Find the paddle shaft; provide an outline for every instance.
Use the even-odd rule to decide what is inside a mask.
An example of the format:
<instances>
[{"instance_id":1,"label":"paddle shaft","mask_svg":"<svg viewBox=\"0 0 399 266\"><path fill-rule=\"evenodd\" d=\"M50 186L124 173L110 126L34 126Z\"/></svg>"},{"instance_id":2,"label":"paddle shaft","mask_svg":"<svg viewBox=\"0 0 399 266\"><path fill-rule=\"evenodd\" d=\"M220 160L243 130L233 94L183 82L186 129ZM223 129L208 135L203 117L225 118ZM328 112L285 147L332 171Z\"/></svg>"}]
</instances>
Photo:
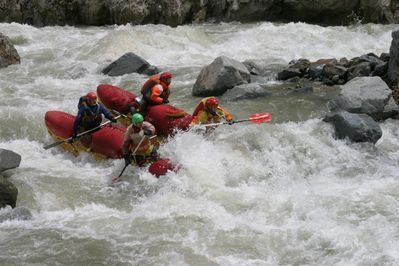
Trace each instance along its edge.
<instances>
[{"instance_id":1,"label":"paddle shaft","mask_svg":"<svg viewBox=\"0 0 399 266\"><path fill-rule=\"evenodd\" d=\"M86 134L90 133L99 129L111 123L111 121L108 121L94 128L81 133L77 134L76 138L78 138ZM73 139L74 138L70 137L64 140L58 141L43 147L46 150L64 143L69 141ZM117 119L122 115L119 115L114 118Z\"/></svg>"},{"instance_id":2,"label":"paddle shaft","mask_svg":"<svg viewBox=\"0 0 399 266\"><path fill-rule=\"evenodd\" d=\"M260 122L258 123L263 123L271 121L271 118L266 120L264 119L268 117L266 115L264 116L259 116L259 117L243 119L229 122L224 122L208 124L200 124L199 126L209 127L223 125L229 124L233 124L245 122L250 122L257 123L258 120Z\"/></svg>"}]
</instances>

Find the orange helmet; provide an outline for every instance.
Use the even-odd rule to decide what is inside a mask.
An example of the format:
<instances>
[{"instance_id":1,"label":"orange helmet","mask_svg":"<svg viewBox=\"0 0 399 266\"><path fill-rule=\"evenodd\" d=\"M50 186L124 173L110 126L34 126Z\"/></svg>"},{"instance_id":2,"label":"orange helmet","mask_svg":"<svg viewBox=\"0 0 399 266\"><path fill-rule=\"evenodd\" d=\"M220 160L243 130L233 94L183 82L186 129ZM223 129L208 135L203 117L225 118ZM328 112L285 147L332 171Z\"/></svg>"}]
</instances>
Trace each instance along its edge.
<instances>
[{"instance_id":1,"label":"orange helmet","mask_svg":"<svg viewBox=\"0 0 399 266\"><path fill-rule=\"evenodd\" d=\"M161 74L160 79L169 79L173 77L172 73L170 72L165 72Z\"/></svg>"},{"instance_id":2,"label":"orange helmet","mask_svg":"<svg viewBox=\"0 0 399 266\"><path fill-rule=\"evenodd\" d=\"M87 93L86 97L91 100L97 100L97 96L95 92L90 92L88 93Z\"/></svg>"},{"instance_id":3,"label":"orange helmet","mask_svg":"<svg viewBox=\"0 0 399 266\"><path fill-rule=\"evenodd\" d=\"M218 107L219 103L217 99L218 98L212 97L208 99L207 99L205 104L206 106L206 107L210 108L214 107Z\"/></svg>"}]
</instances>

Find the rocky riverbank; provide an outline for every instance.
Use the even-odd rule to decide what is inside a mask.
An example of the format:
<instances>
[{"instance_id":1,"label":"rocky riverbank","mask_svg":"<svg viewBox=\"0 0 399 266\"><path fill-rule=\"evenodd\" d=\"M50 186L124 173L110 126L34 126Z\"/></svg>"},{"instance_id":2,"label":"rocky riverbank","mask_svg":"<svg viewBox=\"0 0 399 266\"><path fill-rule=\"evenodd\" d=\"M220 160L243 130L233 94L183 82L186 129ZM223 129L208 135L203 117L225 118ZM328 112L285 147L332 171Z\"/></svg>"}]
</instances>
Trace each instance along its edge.
<instances>
[{"instance_id":1,"label":"rocky riverbank","mask_svg":"<svg viewBox=\"0 0 399 266\"><path fill-rule=\"evenodd\" d=\"M56 25L103 25L131 23L135 25L140 24L163 24L174 26L191 23L210 21L238 21L242 22L257 21L307 22L328 25L347 25L354 22L370 23L397 23L399 19L399 0L354 0L350 1L336 0L324 0L320 1L296 0L285 1L281 0L220 0L216 1L204 0L165 0L155 1L133 0L79 0L45 1L0 0L0 22L10 22L25 23L37 26Z\"/></svg>"}]
</instances>

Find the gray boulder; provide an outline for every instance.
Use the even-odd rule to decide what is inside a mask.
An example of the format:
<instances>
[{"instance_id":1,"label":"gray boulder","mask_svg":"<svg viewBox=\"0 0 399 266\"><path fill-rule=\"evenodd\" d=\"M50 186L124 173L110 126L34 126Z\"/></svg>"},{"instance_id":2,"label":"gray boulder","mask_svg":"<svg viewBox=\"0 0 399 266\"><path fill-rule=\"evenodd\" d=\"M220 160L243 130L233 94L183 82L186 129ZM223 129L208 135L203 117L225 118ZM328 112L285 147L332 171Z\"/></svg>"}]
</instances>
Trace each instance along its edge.
<instances>
[{"instance_id":1,"label":"gray boulder","mask_svg":"<svg viewBox=\"0 0 399 266\"><path fill-rule=\"evenodd\" d=\"M326 122L330 122L334 127L336 136L341 139L347 138L354 142L367 142L376 143L380 139L382 135L382 131L378 123L373 120L370 116L363 114L355 114L344 111L329 113L324 120Z\"/></svg>"},{"instance_id":2,"label":"gray boulder","mask_svg":"<svg viewBox=\"0 0 399 266\"><path fill-rule=\"evenodd\" d=\"M223 56L217 58L209 65L203 68L200 73L193 87L192 92L193 96L216 96L221 95L227 91L235 86L251 82L250 81L250 74L248 70L245 65L236 60Z\"/></svg>"},{"instance_id":3,"label":"gray boulder","mask_svg":"<svg viewBox=\"0 0 399 266\"><path fill-rule=\"evenodd\" d=\"M12 44L9 38L1 33L0 34L0 68L6 67L13 64L19 64L20 62L20 57L17 51Z\"/></svg>"},{"instance_id":4,"label":"gray boulder","mask_svg":"<svg viewBox=\"0 0 399 266\"><path fill-rule=\"evenodd\" d=\"M390 48L389 66L388 69L388 77L392 85L398 85L399 77L399 30L396 30L392 32L392 40Z\"/></svg>"},{"instance_id":5,"label":"gray boulder","mask_svg":"<svg viewBox=\"0 0 399 266\"><path fill-rule=\"evenodd\" d=\"M0 177L0 208L6 207L8 205L12 207L13 209L14 207L15 209L18 192L17 188L10 182L1 176Z\"/></svg>"},{"instance_id":6,"label":"gray boulder","mask_svg":"<svg viewBox=\"0 0 399 266\"><path fill-rule=\"evenodd\" d=\"M223 95L223 99L227 101L235 101L247 99L252 99L262 97L266 97L272 95L272 93L268 91L259 84L257 83L250 83L248 84L244 84L236 86L229 90Z\"/></svg>"},{"instance_id":7,"label":"gray boulder","mask_svg":"<svg viewBox=\"0 0 399 266\"><path fill-rule=\"evenodd\" d=\"M337 97L328 102L328 108L332 111L344 110L353 113L359 113L371 115L374 119L382 119L384 112L386 106L392 96L392 92L384 81L379 77L357 77L350 81L344 85L340 86L341 92Z\"/></svg>"},{"instance_id":8,"label":"gray boulder","mask_svg":"<svg viewBox=\"0 0 399 266\"><path fill-rule=\"evenodd\" d=\"M150 65L147 61L133 53L130 52L125 54L105 68L102 72L103 74L111 76L118 76L126 74L135 73L150 75L153 75L159 73L159 71L157 67Z\"/></svg>"},{"instance_id":9,"label":"gray boulder","mask_svg":"<svg viewBox=\"0 0 399 266\"><path fill-rule=\"evenodd\" d=\"M3 149L0 149L0 172L2 172L6 170L15 168L19 167L21 160L21 156L18 154L12 151Z\"/></svg>"}]
</instances>

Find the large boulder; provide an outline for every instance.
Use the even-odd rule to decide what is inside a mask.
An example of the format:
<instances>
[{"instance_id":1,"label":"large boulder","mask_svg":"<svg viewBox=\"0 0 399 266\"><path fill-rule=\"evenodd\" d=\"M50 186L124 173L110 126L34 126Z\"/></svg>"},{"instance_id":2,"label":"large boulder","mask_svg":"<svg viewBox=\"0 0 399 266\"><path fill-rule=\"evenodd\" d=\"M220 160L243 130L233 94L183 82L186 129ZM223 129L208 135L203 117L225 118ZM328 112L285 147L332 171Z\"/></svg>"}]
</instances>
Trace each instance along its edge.
<instances>
[{"instance_id":1,"label":"large boulder","mask_svg":"<svg viewBox=\"0 0 399 266\"><path fill-rule=\"evenodd\" d=\"M9 66L10 65L15 64L19 64L20 62L20 57L17 51L14 47L9 38L1 33L0 34L0 68Z\"/></svg>"},{"instance_id":2,"label":"large boulder","mask_svg":"<svg viewBox=\"0 0 399 266\"><path fill-rule=\"evenodd\" d=\"M388 71L388 77L392 85L398 85L399 77L399 30L396 30L392 32L392 40L390 48L390 53Z\"/></svg>"},{"instance_id":3,"label":"large boulder","mask_svg":"<svg viewBox=\"0 0 399 266\"><path fill-rule=\"evenodd\" d=\"M15 209L18 192L17 188L10 182L4 178L5 177L0 176L0 208L6 207L8 205L12 207L13 209L14 207Z\"/></svg>"},{"instance_id":4,"label":"large boulder","mask_svg":"<svg viewBox=\"0 0 399 266\"><path fill-rule=\"evenodd\" d=\"M386 115L384 112L389 101L392 96L392 92L386 83L379 77L358 77L348 82L344 85L340 86L341 90L340 94L335 98L328 102L328 106L331 112L332 111L344 110L353 113L367 114L377 120L383 119ZM396 105L396 109L399 110Z\"/></svg>"},{"instance_id":5,"label":"large boulder","mask_svg":"<svg viewBox=\"0 0 399 266\"><path fill-rule=\"evenodd\" d=\"M153 75L159 73L159 71L157 67L150 65L147 61L135 54L130 52L125 54L105 68L102 72L103 74L111 76L118 76L126 74L135 73L150 75Z\"/></svg>"},{"instance_id":6,"label":"large boulder","mask_svg":"<svg viewBox=\"0 0 399 266\"><path fill-rule=\"evenodd\" d=\"M200 73L193 87L193 91L192 92L193 96L214 96L221 95L227 91L235 86L251 82L250 81L250 74L248 70L245 65L238 61L224 56L216 58L211 64L203 68Z\"/></svg>"},{"instance_id":7,"label":"large boulder","mask_svg":"<svg viewBox=\"0 0 399 266\"><path fill-rule=\"evenodd\" d=\"M354 142L367 142L376 143L380 139L382 135L382 131L378 123L373 120L370 116L363 114L355 114L343 111L336 112L330 113L325 117L324 122L330 122L334 127L336 136L341 139L347 138Z\"/></svg>"},{"instance_id":8,"label":"large boulder","mask_svg":"<svg viewBox=\"0 0 399 266\"><path fill-rule=\"evenodd\" d=\"M4 149L0 149L0 172L2 172L6 170L15 168L19 167L21 160L21 156L18 154L12 151Z\"/></svg>"}]
</instances>

